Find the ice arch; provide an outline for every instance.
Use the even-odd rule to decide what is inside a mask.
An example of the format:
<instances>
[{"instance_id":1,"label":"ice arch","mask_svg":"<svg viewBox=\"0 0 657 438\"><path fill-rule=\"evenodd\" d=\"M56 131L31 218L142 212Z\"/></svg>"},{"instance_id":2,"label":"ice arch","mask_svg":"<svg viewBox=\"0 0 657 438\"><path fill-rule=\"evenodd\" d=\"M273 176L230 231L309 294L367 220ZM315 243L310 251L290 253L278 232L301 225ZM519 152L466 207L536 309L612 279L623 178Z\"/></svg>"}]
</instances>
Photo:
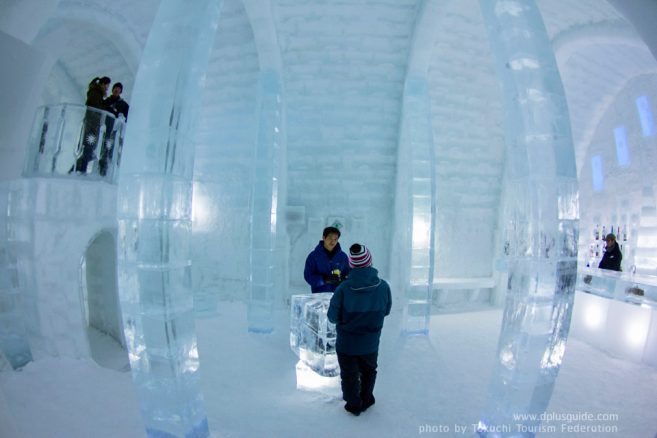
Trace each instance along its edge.
<instances>
[{"instance_id":1,"label":"ice arch","mask_svg":"<svg viewBox=\"0 0 657 438\"><path fill-rule=\"evenodd\" d=\"M578 211L577 176L566 100L554 54L538 8L533 1L479 0L491 43L504 100L506 156L503 209L504 249L509 279L507 289L505 310L488 400L479 425L481 436L534 436L540 421L514 421L514 414L535 414L538 419L548 405L563 356L570 323L577 271ZM503 426L520 423L526 428L521 432L506 431Z\"/></svg>"},{"instance_id":2,"label":"ice arch","mask_svg":"<svg viewBox=\"0 0 657 438\"><path fill-rule=\"evenodd\" d=\"M269 1L263 2L245 1L244 5L251 22L258 53L260 69L258 80L258 88L256 114L256 130L254 167L254 182L251 199L250 262L251 269L248 314L249 330L255 332L271 332L273 328L273 307L276 300L276 288L284 285L276 272L287 272L287 267L277 270L275 265L278 260L285 259L275 254L286 247L281 245L285 222L279 219L286 202L286 183L285 96L281 77L282 73L280 51L272 17L272 6Z\"/></svg>"},{"instance_id":3,"label":"ice arch","mask_svg":"<svg viewBox=\"0 0 657 438\"><path fill-rule=\"evenodd\" d=\"M438 2L424 2L416 22L403 91L401 119L398 149L395 207L395 237L393 241L391 271L394 286L404 294L404 321L402 331L405 335L428 334L434 273L435 241L435 177L434 144L431 123L431 110L428 80L427 75L437 31L434 20L439 11Z\"/></svg>"},{"instance_id":4,"label":"ice arch","mask_svg":"<svg viewBox=\"0 0 657 438\"><path fill-rule=\"evenodd\" d=\"M220 0L203 0L190 3L183 0L162 0L142 56L132 102L131 121L126 136L118 197L119 255L119 289L132 373L148 435L156 437L182 436L191 437L208 437L209 429L202 394L199 387L199 362L195 330L191 277L190 241L191 237L192 181L194 149L192 139L200 99L199 95L217 27L221 5Z\"/></svg>"},{"instance_id":5,"label":"ice arch","mask_svg":"<svg viewBox=\"0 0 657 438\"><path fill-rule=\"evenodd\" d=\"M49 39L49 34L59 28L70 26L82 26L92 28L99 34L103 35L107 38L108 44L115 46L133 75L137 72L142 52L142 44L136 32L125 24L129 21L119 15L96 5L83 4L71 4L63 2L55 9L55 13L41 29L33 41L34 45L49 53L61 51L58 40Z\"/></svg>"},{"instance_id":6,"label":"ice arch","mask_svg":"<svg viewBox=\"0 0 657 438\"><path fill-rule=\"evenodd\" d=\"M91 241L84 254L82 290L84 311L91 356L99 365L112 368L114 364L125 365L127 361L127 352L115 347L113 351L123 351L118 358L97 354L102 350L101 339L96 335L96 331L106 335L113 339L120 347L125 348L122 319L120 311L117 278L115 229L113 233L108 230L101 230Z\"/></svg>"}]
</instances>

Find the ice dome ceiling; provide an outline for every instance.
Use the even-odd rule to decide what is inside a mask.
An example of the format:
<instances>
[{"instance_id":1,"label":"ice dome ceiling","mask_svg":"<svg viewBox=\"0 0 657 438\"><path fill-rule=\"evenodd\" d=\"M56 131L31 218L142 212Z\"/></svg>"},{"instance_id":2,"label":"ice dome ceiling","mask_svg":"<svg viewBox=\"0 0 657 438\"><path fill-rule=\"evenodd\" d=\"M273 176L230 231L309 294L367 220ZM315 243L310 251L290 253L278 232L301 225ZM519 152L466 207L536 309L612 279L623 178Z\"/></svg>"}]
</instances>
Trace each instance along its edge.
<instances>
[{"instance_id":1,"label":"ice dome ceiling","mask_svg":"<svg viewBox=\"0 0 657 438\"><path fill-rule=\"evenodd\" d=\"M280 70L286 102L287 205L304 206L320 217L334 216L350 219L350 226L369 227L368 238L391 235L398 138L405 79L418 69L428 73L436 157L437 234L441 240L437 256L442 260L439 275L464 276L462 258L476 250L492 258L494 226L480 227L481 217L495 225L504 159L501 100L478 0L443 1L395 0L323 1L276 0L266 3L250 0L225 0L206 77L196 141L196 195L212 191L231 212L248 212L248 204L238 191L250 169L252 134L242 127L253 125L258 73L268 69ZM555 51L568 102L579 169L601 118L617 94L634 78L655 73L656 60L631 24L606 0L538 0L538 4ZM107 75L125 85L125 97L130 101L135 75L159 2L153 1L100 3L91 1L58 1L42 19L42 25L34 30L33 44L51 53L56 60L42 96L42 103L81 102L87 82L96 75ZM226 220L221 227L224 233L247 235L246 225ZM373 250L386 254L379 259L385 269L388 263L389 242ZM459 245L455 239L463 233L473 234L473 245ZM490 275L490 264L468 271L469 275ZM226 272L247 272L239 261ZM367 173L368 185L357 183Z\"/></svg>"},{"instance_id":2,"label":"ice dome ceiling","mask_svg":"<svg viewBox=\"0 0 657 438\"><path fill-rule=\"evenodd\" d=\"M356 1L224 0L206 80L196 138L195 197L212 192L231 213L248 212L248 203L238 193L251 167L253 135L245 126L254 126L258 73L270 69L280 71L286 106L286 204L305 207L316 216L346 218L352 227L368 227L367 237L390 236L404 81L417 70L427 73L430 89L433 136L436 146L436 190L440 269L439 275L464 276L462 259L475 250L492 259L494 232L504 160L501 99L478 1L360 0ZM654 74L657 63L637 31L611 3L603 0L538 0L538 4L555 51L568 102L579 170L602 117L617 95L635 78ZM130 100L134 80L159 2L153 1L107 3L63 0L50 2L28 27L15 24L28 14L15 4L9 25L13 33L52 55L54 64L42 95L42 103L81 102L89 79L104 74L125 85L124 97ZM223 232L247 236L244 223L218 219ZM387 241L374 251L384 254L379 260L386 270L389 245ZM469 270L468 275L490 275L490 264ZM473 234L472 245L450 241L463 233ZM227 272L247 272L240 261ZM366 173L368 184L357 184ZM482 217L491 227L479 226Z\"/></svg>"},{"instance_id":3,"label":"ice dome ceiling","mask_svg":"<svg viewBox=\"0 0 657 438\"><path fill-rule=\"evenodd\" d=\"M388 96L372 96L373 102L361 102L370 110L386 107L385 102L391 100L400 105L400 82L404 77L421 2L416 0L400 1L343 1L333 2L280 0L272 2L271 13L286 74L286 90L292 96L302 95L314 84L308 82L342 66L345 82L322 87L322 92L349 106L349 100L344 98L350 87L372 86L378 81ZM602 109L628 80L643 74L655 73L657 65L648 48L632 27L614 7L604 0L538 0L538 4L554 46L567 94L576 147L580 158ZM35 44L51 51L58 60L43 100L60 99L79 100L91 78L102 72L125 83L127 98L159 1L150 0L137 2L59 1L34 40ZM458 1L441 1L435 8L436 39L432 49L432 63L451 66L462 71L475 67L479 62L478 54L466 46L486 44L486 40L472 43L472 31L482 33L478 1L472 0ZM253 34L252 24L241 0L224 0L217 45L233 44L232 57L253 56L253 51L241 51L240 35ZM367 79L356 79L352 59L370 67L372 71L362 70ZM326 102L326 106L312 96L315 106L337 111L342 105ZM206 93L221 92L219 85ZM322 111L314 111L316 117L322 118ZM468 28L467 21L476 23Z\"/></svg>"}]
</instances>

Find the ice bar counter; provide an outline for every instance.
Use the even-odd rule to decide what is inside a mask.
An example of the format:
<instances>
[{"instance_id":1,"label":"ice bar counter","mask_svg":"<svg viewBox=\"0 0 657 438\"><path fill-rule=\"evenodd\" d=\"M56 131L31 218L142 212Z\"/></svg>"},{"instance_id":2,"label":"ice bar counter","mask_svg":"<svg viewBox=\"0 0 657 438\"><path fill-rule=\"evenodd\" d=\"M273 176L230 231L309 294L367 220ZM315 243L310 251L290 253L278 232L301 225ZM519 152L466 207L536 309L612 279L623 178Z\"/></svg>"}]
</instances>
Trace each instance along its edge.
<instances>
[{"instance_id":1,"label":"ice bar counter","mask_svg":"<svg viewBox=\"0 0 657 438\"><path fill-rule=\"evenodd\" d=\"M335 349L336 335L335 324L328 321L327 313L333 293L316 293L308 294L292 295L291 301L290 347L304 364L321 376L332 377L339 375L339 368Z\"/></svg>"}]
</instances>

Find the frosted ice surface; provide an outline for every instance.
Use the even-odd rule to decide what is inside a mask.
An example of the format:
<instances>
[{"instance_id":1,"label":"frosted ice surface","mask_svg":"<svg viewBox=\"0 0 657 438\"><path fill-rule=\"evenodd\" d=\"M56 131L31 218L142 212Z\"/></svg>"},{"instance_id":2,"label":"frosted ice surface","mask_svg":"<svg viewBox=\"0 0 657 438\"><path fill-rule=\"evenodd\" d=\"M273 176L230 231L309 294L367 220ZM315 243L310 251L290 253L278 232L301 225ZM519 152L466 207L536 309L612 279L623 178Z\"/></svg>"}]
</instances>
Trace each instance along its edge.
<instances>
[{"instance_id":1,"label":"frosted ice surface","mask_svg":"<svg viewBox=\"0 0 657 438\"><path fill-rule=\"evenodd\" d=\"M295 295L291 296L291 312L290 345L292 349L306 365L322 376L332 377L339 374L339 368L335 349L336 333L335 325L328 321L327 313L333 293L316 293L312 294Z\"/></svg>"}]
</instances>

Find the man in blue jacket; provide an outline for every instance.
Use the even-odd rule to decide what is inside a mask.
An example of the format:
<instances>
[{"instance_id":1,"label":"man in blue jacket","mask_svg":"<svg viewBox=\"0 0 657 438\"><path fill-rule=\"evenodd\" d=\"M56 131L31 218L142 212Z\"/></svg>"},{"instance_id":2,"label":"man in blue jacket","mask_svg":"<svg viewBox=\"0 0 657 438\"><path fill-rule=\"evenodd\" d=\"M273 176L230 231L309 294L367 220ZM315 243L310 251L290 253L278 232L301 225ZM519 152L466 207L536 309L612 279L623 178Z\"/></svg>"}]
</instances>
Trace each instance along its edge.
<instances>
[{"instance_id":1,"label":"man in blue jacket","mask_svg":"<svg viewBox=\"0 0 657 438\"><path fill-rule=\"evenodd\" d=\"M338 242L341 233L336 227L326 227L323 232L323 238L312 252L308 255L305 263L304 276L305 280L311 287L311 293L324 292L333 292L337 287L346 277L349 272L349 260L347 256L342 250Z\"/></svg>"},{"instance_id":2,"label":"man in blue jacket","mask_svg":"<svg viewBox=\"0 0 657 438\"><path fill-rule=\"evenodd\" d=\"M351 269L349 276L336 290L331 300L327 315L329 320L336 325L337 336L336 343L336 351L340 368L341 384L346 410L357 416L375 403L373 389L375 384L379 343L384 317L390 313L392 301L390 288L387 282L378 277L378 271L372 267L372 258L368 249L363 245L355 243L350 248L349 262Z\"/></svg>"}]
</instances>

